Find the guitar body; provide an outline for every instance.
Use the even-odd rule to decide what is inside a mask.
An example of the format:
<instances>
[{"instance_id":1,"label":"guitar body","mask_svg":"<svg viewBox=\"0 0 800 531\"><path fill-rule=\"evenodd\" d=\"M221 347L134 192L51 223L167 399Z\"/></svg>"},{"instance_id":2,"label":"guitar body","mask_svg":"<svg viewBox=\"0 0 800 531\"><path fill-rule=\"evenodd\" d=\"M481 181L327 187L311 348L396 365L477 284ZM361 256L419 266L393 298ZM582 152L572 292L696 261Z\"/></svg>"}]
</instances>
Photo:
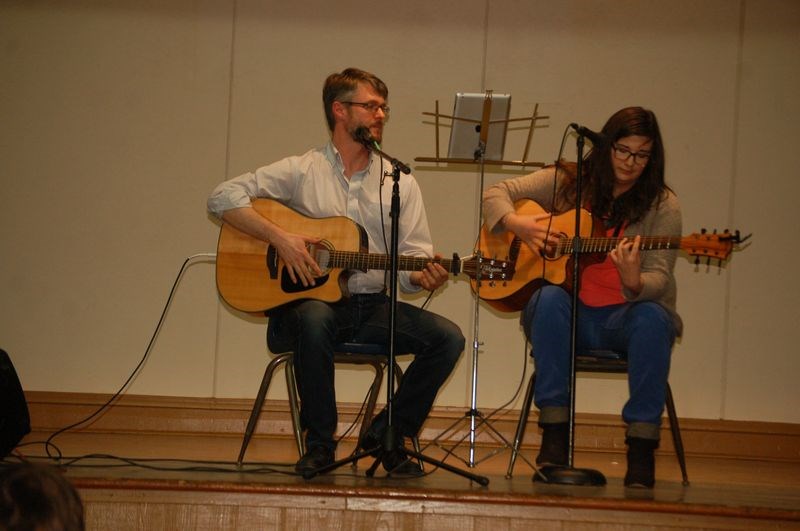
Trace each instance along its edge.
<instances>
[{"instance_id":1,"label":"guitar body","mask_svg":"<svg viewBox=\"0 0 800 531\"><path fill-rule=\"evenodd\" d=\"M551 216L551 233L559 237L559 242L547 249L546 257L533 252L509 231L492 235L484 224L481 230L479 246L481 258L485 264L492 259L506 260L506 269L501 280L494 280L483 277L479 289L473 277L471 284L474 291L493 308L505 312L522 310L536 290L546 283L559 285L571 292L575 241L575 209L562 214ZM734 246L748 239L750 234L742 239L738 230L734 232L710 233L703 230L688 236L664 235L640 236L639 251L682 250L695 257L698 265L700 257L705 257L708 264L713 259L721 262L729 257ZM602 222L595 223L590 213L582 208L580 214L581 249L579 266L581 270L592 264L602 262L606 254L612 250L623 240L625 236L607 236ZM515 210L518 214L527 215L547 214L545 210L532 200L525 199L515 202Z\"/></svg>"},{"instance_id":2,"label":"guitar body","mask_svg":"<svg viewBox=\"0 0 800 531\"><path fill-rule=\"evenodd\" d=\"M313 299L331 302L341 299L347 292L347 277L343 269L335 268L325 271L323 276L317 278L315 286L304 287L300 284L291 283L282 261L278 259L276 250L266 242L253 238L224 222L221 230L218 244L216 274L218 291L227 304L239 310L247 312L262 312L290 302L302 299ZM357 223L345 217L309 218L274 200L266 199L255 199L251 205L259 214L295 232L323 238L322 245L330 249L364 252L368 246L366 233Z\"/></svg>"},{"instance_id":3,"label":"guitar body","mask_svg":"<svg viewBox=\"0 0 800 531\"><path fill-rule=\"evenodd\" d=\"M566 285L572 276L571 253L552 257L545 257L533 251L510 231L492 234L485 225L481 228L479 248L484 258L495 258L508 261L516 264L512 278L505 281L482 281L478 291L475 279L470 282L473 290L492 307L503 312L517 311L523 308L534 292L545 283L560 285ZM572 238L575 232L575 210L551 217L551 233ZM518 214L531 215L547 213L542 207L532 200L524 199L515 202L515 210ZM589 237L592 233L592 216L587 210L581 210L581 237Z\"/></svg>"}]
</instances>

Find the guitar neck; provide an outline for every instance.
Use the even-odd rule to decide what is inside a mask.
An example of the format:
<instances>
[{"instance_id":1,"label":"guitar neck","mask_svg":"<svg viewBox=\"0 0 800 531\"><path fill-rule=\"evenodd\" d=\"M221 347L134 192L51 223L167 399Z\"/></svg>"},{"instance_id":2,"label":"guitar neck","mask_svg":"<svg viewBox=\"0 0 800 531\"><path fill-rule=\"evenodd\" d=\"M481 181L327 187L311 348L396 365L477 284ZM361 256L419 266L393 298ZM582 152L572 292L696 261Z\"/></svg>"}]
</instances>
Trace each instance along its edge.
<instances>
[{"instance_id":1,"label":"guitar neck","mask_svg":"<svg viewBox=\"0 0 800 531\"><path fill-rule=\"evenodd\" d=\"M658 236L651 236L649 237L641 237L641 241L639 249L643 251L654 250L661 250L680 249L682 245L682 237ZM581 239L582 244L581 253L601 253L608 252L614 249L623 238L619 237L590 237ZM563 254L572 254L574 251L574 238L562 238L557 247L557 251Z\"/></svg>"},{"instance_id":2,"label":"guitar neck","mask_svg":"<svg viewBox=\"0 0 800 531\"><path fill-rule=\"evenodd\" d=\"M348 251L330 250L328 265L334 268L368 270L388 270L391 266L391 260L389 255ZM402 271L422 271L427 263L438 263L452 274L461 274L461 264L460 260L411 256L400 255L398 259L398 269Z\"/></svg>"}]
</instances>

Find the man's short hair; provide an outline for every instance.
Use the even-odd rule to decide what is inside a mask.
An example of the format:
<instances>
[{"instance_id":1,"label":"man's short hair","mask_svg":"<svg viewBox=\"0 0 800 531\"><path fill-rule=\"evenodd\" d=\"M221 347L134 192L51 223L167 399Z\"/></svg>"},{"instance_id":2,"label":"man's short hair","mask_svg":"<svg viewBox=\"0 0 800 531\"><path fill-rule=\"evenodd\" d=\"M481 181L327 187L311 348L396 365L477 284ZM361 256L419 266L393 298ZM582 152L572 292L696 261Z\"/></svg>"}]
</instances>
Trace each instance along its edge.
<instances>
[{"instance_id":1,"label":"man's short hair","mask_svg":"<svg viewBox=\"0 0 800 531\"><path fill-rule=\"evenodd\" d=\"M384 82L373 74L356 68L348 68L340 73L335 73L328 76L324 84L322 96L327 122L330 130L333 131L335 124L332 108L332 104L336 101L345 101L349 100L357 89L359 83L365 83L371 86L384 100L388 99L388 89Z\"/></svg>"}]
</instances>

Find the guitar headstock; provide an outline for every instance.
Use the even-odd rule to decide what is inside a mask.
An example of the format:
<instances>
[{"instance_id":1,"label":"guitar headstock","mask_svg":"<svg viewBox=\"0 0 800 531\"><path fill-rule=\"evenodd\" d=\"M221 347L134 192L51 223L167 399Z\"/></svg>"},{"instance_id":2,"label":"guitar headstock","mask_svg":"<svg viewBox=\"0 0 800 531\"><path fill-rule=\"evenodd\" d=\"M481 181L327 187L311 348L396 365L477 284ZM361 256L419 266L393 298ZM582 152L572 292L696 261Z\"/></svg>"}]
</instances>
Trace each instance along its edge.
<instances>
[{"instance_id":1,"label":"guitar headstock","mask_svg":"<svg viewBox=\"0 0 800 531\"><path fill-rule=\"evenodd\" d=\"M701 233L694 233L688 236L681 238L681 248L687 252L690 256L696 256L695 263L699 263L700 257L705 257L709 260L714 259L721 261L728 259L735 246L749 239L751 234L742 238L739 230L732 232L726 230L719 234L715 229L711 234L705 229L701 229Z\"/></svg>"},{"instance_id":2,"label":"guitar headstock","mask_svg":"<svg viewBox=\"0 0 800 531\"><path fill-rule=\"evenodd\" d=\"M503 260L492 258L486 258L479 255L473 255L461 260L461 272L476 280L480 277L481 280L509 280L514 276L515 264L513 261Z\"/></svg>"}]
</instances>

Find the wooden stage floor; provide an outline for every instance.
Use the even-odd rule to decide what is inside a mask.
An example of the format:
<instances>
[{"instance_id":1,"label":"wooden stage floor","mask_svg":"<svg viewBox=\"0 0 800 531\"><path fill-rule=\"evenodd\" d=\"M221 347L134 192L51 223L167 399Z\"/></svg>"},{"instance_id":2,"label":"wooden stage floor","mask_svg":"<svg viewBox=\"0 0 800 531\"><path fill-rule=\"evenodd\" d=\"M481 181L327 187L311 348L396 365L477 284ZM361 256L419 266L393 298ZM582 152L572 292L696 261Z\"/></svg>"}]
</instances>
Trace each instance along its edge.
<instances>
[{"instance_id":1,"label":"wooden stage floor","mask_svg":"<svg viewBox=\"0 0 800 531\"><path fill-rule=\"evenodd\" d=\"M655 529L678 528L737 529L800 528L800 465L795 463L687 457L690 486L683 486L675 455L660 451L657 458L657 481L655 489L626 489L621 482L625 472L625 454L608 452L576 452L575 466L598 470L606 476L608 484L600 488L548 485L532 481L533 469L520 457L511 479L505 477L510 451L502 448L476 448L475 467L466 467L468 445L461 444L445 461L463 470L490 478L486 488L452 472L426 466L427 476L412 479L386 478L381 467L372 479L364 476L372 458L360 460L357 471L346 465L326 475L306 480L293 473L297 452L291 439L254 437L241 469L235 463L241 441L238 436L124 435L65 433L54 441L63 455L67 476L79 489L86 504L89 529L192 529L233 529L308 528L374 529L381 522L391 529L523 529L535 522L538 527L565 529L594 528ZM44 446L35 444L20 448L28 458L43 459ZM446 453L436 446L424 449L424 454L435 459L445 459ZM342 442L337 456L347 456L353 445ZM522 455L532 462L536 449L528 447ZM24 441L40 441L47 435L32 433Z\"/></svg>"}]
</instances>

